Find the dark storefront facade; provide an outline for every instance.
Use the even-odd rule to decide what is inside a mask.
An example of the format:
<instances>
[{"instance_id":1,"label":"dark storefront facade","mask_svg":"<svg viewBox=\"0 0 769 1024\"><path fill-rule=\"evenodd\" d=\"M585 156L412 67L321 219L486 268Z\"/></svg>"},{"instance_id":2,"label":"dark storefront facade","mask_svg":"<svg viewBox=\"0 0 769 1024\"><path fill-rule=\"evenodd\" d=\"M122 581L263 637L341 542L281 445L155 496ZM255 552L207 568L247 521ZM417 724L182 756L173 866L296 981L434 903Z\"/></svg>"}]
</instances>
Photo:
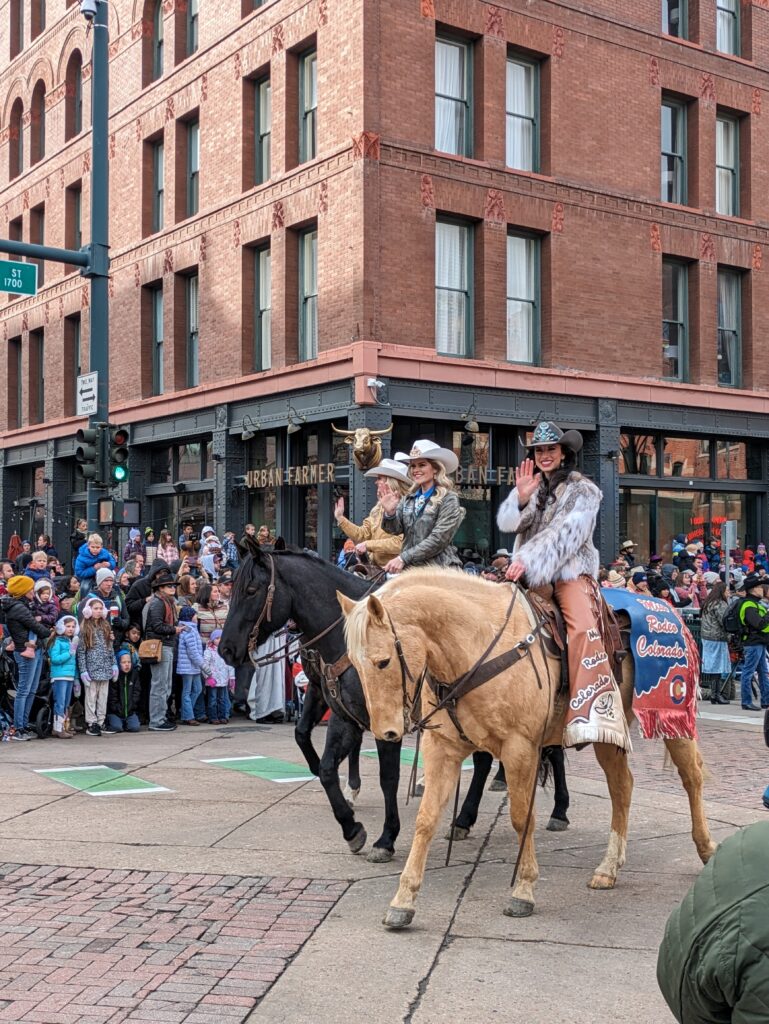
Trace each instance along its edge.
<instances>
[{"instance_id":1,"label":"dark storefront facade","mask_svg":"<svg viewBox=\"0 0 769 1024\"><path fill-rule=\"evenodd\" d=\"M390 380L386 405L358 406L352 400L352 384L345 382L255 401L219 405L203 411L133 424L129 479L121 495L142 500L142 524L178 533L182 524L190 521L197 532L208 523L220 534L230 528L240 537L247 521L266 526L289 543L314 548L325 558L333 557L343 540L333 518L333 503L342 496L349 517L360 523L376 500L374 482L365 478L353 461L351 446L331 428L394 428L382 438L384 455L406 449L419 437L429 437L458 454L460 497L468 513L456 539L457 546L486 555L513 542L496 528L496 511L513 484L513 470L523 457L526 436L535 421L546 417L584 432L583 469L599 484L605 497L596 535L603 561L612 560L622 539L633 538L643 559L655 551L667 556L674 537L682 533L690 539L718 538L723 521L737 519L739 543L749 545L768 538L766 493L769 482L769 418L595 399L433 385ZM85 512L85 492L74 459L74 438L4 450L0 505L6 539L15 528L24 536L48 531L65 557L70 553L67 540L75 519Z\"/></svg>"}]
</instances>

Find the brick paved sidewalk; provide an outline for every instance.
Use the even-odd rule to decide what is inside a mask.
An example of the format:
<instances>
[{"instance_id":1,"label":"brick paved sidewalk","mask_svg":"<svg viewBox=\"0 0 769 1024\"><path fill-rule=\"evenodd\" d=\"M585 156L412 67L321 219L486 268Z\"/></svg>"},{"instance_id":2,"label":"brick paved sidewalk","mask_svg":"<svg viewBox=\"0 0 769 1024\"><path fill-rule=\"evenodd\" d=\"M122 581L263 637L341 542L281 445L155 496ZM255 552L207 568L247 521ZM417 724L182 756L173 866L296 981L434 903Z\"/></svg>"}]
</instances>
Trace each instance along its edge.
<instances>
[{"instance_id":1,"label":"brick paved sidewalk","mask_svg":"<svg viewBox=\"0 0 769 1024\"><path fill-rule=\"evenodd\" d=\"M171 1024L237 1024L248 1016L349 886L346 882L300 878L269 878L0 864L0 1020L41 1024L116 1024L123 1021L154 1021Z\"/></svg>"}]
</instances>

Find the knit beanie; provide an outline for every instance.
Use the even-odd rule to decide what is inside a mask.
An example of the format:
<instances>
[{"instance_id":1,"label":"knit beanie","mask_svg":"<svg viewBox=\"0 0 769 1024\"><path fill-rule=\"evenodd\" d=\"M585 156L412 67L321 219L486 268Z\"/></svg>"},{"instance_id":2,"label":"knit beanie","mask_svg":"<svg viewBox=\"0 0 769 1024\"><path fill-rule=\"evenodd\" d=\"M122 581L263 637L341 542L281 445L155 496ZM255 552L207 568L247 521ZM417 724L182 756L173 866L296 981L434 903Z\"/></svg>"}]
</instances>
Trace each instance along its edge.
<instances>
[{"instance_id":1,"label":"knit beanie","mask_svg":"<svg viewBox=\"0 0 769 1024\"><path fill-rule=\"evenodd\" d=\"M108 578L114 581L115 575L113 571L107 567L103 567L98 569L95 575L95 581L97 587Z\"/></svg>"},{"instance_id":2,"label":"knit beanie","mask_svg":"<svg viewBox=\"0 0 769 1024\"><path fill-rule=\"evenodd\" d=\"M129 532L129 540L132 541L139 540L141 536L140 532L137 528L132 528Z\"/></svg>"},{"instance_id":3,"label":"knit beanie","mask_svg":"<svg viewBox=\"0 0 769 1024\"><path fill-rule=\"evenodd\" d=\"M145 538L151 535L154 535L154 529L151 527L146 527L144 531L144 534Z\"/></svg>"},{"instance_id":4,"label":"knit beanie","mask_svg":"<svg viewBox=\"0 0 769 1024\"><path fill-rule=\"evenodd\" d=\"M219 629L214 629L210 635L210 642L221 638L223 630Z\"/></svg>"},{"instance_id":5,"label":"knit beanie","mask_svg":"<svg viewBox=\"0 0 769 1024\"><path fill-rule=\"evenodd\" d=\"M15 598L20 598L29 593L34 587L34 582L30 577L26 576L16 575L9 579L6 586L8 594Z\"/></svg>"},{"instance_id":6,"label":"knit beanie","mask_svg":"<svg viewBox=\"0 0 769 1024\"><path fill-rule=\"evenodd\" d=\"M197 613L191 605L183 605L179 614L179 622L191 622Z\"/></svg>"}]
</instances>

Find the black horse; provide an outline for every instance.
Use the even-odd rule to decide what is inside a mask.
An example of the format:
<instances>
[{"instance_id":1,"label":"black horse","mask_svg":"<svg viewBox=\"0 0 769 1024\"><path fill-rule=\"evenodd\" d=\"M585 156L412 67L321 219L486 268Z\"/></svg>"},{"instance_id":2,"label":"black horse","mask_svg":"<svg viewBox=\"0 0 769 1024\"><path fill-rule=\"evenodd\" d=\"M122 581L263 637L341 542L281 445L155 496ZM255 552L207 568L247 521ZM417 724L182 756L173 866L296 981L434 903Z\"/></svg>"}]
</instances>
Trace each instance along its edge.
<instances>
[{"instance_id":1,"label":"black horse","mask_svg":"<svg viewBox=\"0 0 769 1024\"><path fill-rule=\"evenodd\" d=\"M261 619L256 640L259 644L293 618L307 640L318 637L313 646L327 664L335 664L346 652L343 627L335 592L339 590L357 601L373 589L371 582L342 571L309 552L291 551L274 552L267 557L255 543L248 550L235 577L230 607L220 645L222 656L233 666L248 661L248 641L257 620ZM338 767L347 756L349 767L349 787L359 789L358 757L364 727L368 728L369 718L360 681L352 665L339 678L341 705L337 712L332 708L323 756L319 760L310 735L329 707L322 694L318 670L311 657L303 657L303 665L312 683L294 734L311 771L320 779L349 848L356 854L363 848L367 835L344 796L339 781ZM368 858L378 863L391 860L400 826L397 799L400 770L400 743L376 741L379 757L380 783L385 799L385 824ZM474 754L474 776L456 823L455 838L466 838L477 817L484 786L493 762L490 754L479 751ZM547 828L557 830L567 827L568 794L561 748L548 748L555 781L555 807ZM274 590L268 618L268 591L272 581Z\"/></svg>"}]
</instances>

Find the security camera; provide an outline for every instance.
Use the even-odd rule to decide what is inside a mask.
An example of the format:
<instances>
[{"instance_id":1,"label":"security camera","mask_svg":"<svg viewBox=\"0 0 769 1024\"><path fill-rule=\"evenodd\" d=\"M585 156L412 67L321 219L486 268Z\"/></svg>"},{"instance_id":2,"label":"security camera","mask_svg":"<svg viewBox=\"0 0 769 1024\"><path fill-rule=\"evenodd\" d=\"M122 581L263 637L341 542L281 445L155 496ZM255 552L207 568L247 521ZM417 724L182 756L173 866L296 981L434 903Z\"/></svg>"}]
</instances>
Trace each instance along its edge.
<instances>
[{"instance_id":1,"label":"security camera","mask_svg":"<svg viewBox=\"0 0 769 1024\"><path fill-rule=\"evenodd\" d=\"M367 381L367 386L372 389L381 390L386 386L384 382L374 377L370 377Z\"/></svg>"},{"instance_id":2,"label":"security camera","mask_svg":"<svg viewBox=\"0 0 769 1024\"><path fill-rule=\"evenodd\" d=\"M96 16L97 11L97 7L99 0L80 0L80 12L86 20L87 22L92 23Z\"/></svg>"}]
</instances>

